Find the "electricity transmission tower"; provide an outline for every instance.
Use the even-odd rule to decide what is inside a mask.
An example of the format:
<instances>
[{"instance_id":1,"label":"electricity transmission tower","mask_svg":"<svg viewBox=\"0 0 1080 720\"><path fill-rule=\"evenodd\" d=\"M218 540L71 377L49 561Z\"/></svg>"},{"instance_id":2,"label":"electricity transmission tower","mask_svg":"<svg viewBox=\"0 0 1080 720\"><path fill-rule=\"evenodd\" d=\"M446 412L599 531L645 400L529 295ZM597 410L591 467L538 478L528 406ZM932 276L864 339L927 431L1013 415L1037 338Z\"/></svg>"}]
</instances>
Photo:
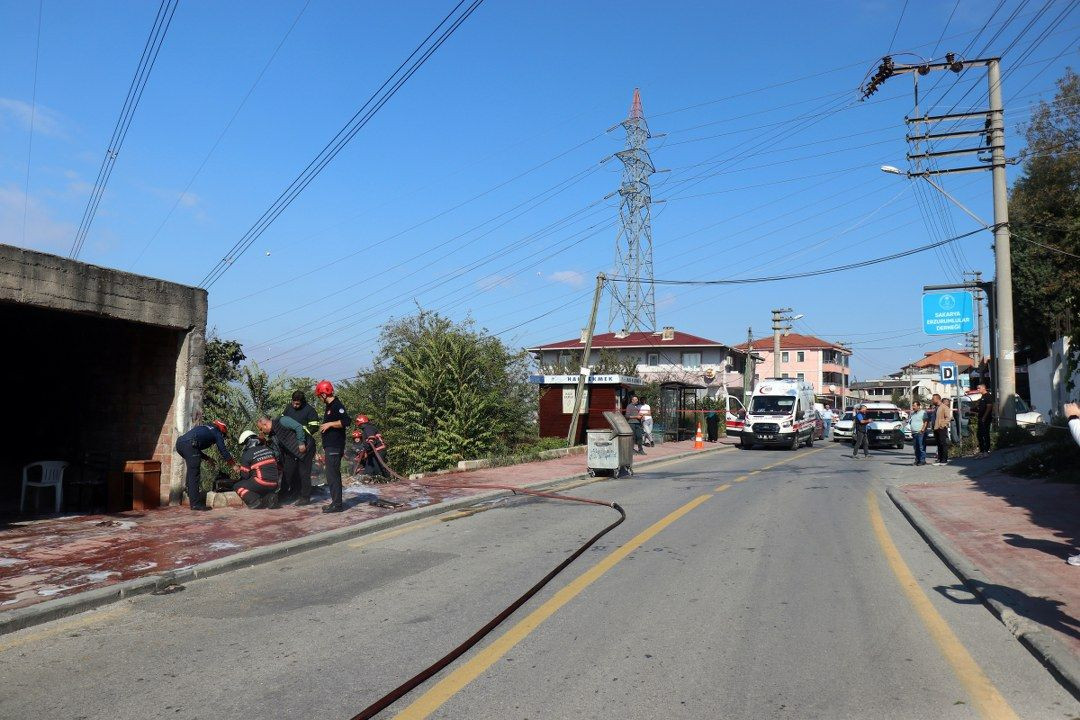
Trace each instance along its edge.
<instances>
[{"instance_id":1,"label":"electricity transmission tower","mask_svg":"<svg viewBox=\"0 0 1080 720\"><path fill-rule=\"evenodd\" d=\"M619 194L622 198L620 205L620 218L622 227L616 239L616 260L614 275L625 280L610 283L612 295L609 318L609 329L620 329L626 332L655 330L656 322L651 224L651 191L649 178L655 171L647 147L647 141L651 136L643 114L639 89L635 89L628 118L621 123L626 133L626 148L615 154L624 165ZM615 325L621 316L621 328Z\"/></svg>"}]
</instances>

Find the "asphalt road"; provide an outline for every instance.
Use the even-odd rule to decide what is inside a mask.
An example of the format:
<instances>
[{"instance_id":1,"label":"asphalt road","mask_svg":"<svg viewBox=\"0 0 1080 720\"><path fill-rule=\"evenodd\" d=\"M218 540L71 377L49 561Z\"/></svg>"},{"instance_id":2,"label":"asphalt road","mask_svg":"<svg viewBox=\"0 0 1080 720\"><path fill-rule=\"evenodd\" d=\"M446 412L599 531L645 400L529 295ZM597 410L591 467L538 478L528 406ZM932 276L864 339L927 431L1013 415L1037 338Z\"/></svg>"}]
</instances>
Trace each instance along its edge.
<instances>
[{"instance_id":1,"label":"asphalt road","mask_svg":"<svg viewBox=\"0 0 1080 720\"><path fill-rule=\"evenodd\" d=\"M882 492L889 482L951 471L911 467L909 452L881 451L870 461L851 461L840 446L819 443L812 451L728 450L644 469L631 479L597 481L573 492L620 502L629 518L464 658L382 716L497 719L597 718L1033 718L1064 719L1080 717L1080 704L970 595L895 509ZM191 584L173 595L141 597L0 638L0 718L349 718L472 633L616 515L609 509L516 498L473 514L449 515Z\"/></svg>"}]
</instances>

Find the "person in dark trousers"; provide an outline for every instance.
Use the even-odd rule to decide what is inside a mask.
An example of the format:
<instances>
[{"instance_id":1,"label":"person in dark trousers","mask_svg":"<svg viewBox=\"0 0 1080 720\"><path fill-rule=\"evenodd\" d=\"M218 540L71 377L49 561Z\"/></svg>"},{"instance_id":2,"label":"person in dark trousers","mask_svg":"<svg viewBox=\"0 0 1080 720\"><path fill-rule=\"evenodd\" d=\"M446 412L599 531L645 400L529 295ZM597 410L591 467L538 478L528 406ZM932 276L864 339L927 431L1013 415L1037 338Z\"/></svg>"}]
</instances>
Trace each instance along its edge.
<instances>
[{"instance_id":1,"label":"person in dark trousers","mask_svg":"<svg viewBox=\"0 0 1080 720\"><path fill-rule=\"evenodd\" d=\"M316 387L316 395L324 402L325 408L322 422L319 427L322 437L327 483L331 497L330 503L321 510L325 513L342 512L344 508L342 498L341 464L344 455L346 430L350 417L342 403L334 395L333 384L323 379Z\"/></svg>"},{"instance_id":2,"label":"person in dark trousers","mask_svg":"<svg viewBox=\"0 0 1080 720\"><path fill-rule=\"evenodd\" d=\"M213 460L201 451L216 445L223 462L235 465L235 461L225 446L224 441L227 431L225 423L219 420L214 420L209 424L196 426L178 438L175 445L176 452L184 459L186 466L186 490L191 511L207 511L211 509L205 504L205 497L200 488L200 465L204 460L216 464Z\"/></svg>"},{"instance_id":3,"label":"person in dark trousers","mask_svg":"<svg viewBox=\"0 0 1080 720\"><path fill-rule=\"evenodd\" d=\"M714 443L718 441L719 418L719 414L715 406L708 409L705 415L708 441Z\"/></svg>"},{"instance_id":4,"label":"person in dark trousers","mask_svg":"<svg viewBox=\"0 0 1080 720\"><path fill-rule=\"evenodd\" d=\"M255 432L248 430L241 433L239 440L242 450L240 464L240 480L232 487L249 509L276 509L280 504L278 492L280 476L277 460L272 450Z\"/></svg>"},{"instance_id":5,"label":"person in dark trousers","mask_svg":"<svg viewBox=\"0 0 1080 720\"><path fill-rule=\"evenodd\" d=\"M989 455L991 448L991 440L990 436L994 413L994 399L985 384L979 384L976 389L982 394L974 408L978 421L977 434L978 445L980 454Z\"/></svg>"},{"instance_id":6,"label":"person in dark trousers","mask_svg":"<svg viewBox=\"0 0 1080 720\"><path fill-rule=\"evenodd\" d=\"M283 411L283 415L294 420L305 429L305 449L298 459L285 458L284 471L286 484L300 496L294 505L301 506L310 504L312 491L311 481L313 461L316 453L316 437L319 432L320 421L317 411L307 402L303 392L298 390L293 393L291 401Z\"/></svg>"},{"instance_id":7,"label":"person in dark trousers","mask_svg":"<svg viewBox=\"0 0 1080 720\"><path fill-rule=\"evenodd\" d=\"M355 423L357 428L353 433L354 445L356 449L356 463L365 480L371 482L379 482L381 478L390 477L384 466L386 462L385 458L386 444L377 426L365 414L361 414L356 417Z\"/></svg>"},{"instance_id":8,"label":"person in dark trousers","mask_svg":"<svg viewBox=\"0 0 1080 720\"><path fill-rule=\"evenodd\" d=\"M939 394L934 394L931 399L935 409L933 419L932 429L937 447L937 459L935 465L939 466L948 465L949 435L949 429L952 418L951 408L947 400L943 399Z\"/></svg>"},{"instance_id":9,"label":"person in dark trousers","mask_svg":"<svg viewBox=\"0 0 1080 720\"><path fill-rule=\"evenodd\" d=\"M853 436L854 444L852 456L853 458L857 457L859 449L862 448L864 460L869 457L869 453L868 426L871 421L868 415L867 409L865 405L860 405L857 409L854 417L853 432Z\"/></svg>"},{"instance_id":10,"label":"person in dark trousers","mask_svg":"<svg viewBox=\"0 0 1080 720\"><path fill-rule=\"evenodd\" d=\"M289 464L296 465L297 461L306 453L306 437L303 426L293 419L283 415L272 420L265 416L258 419L256 425L267 446L271 449L281 466L280 493L282 501L295 501L299 495L299 487L290 485L284 469Z\"/></svg>"},{"instance_id":11,"label":"person in dark trousers","mask_svg":"<svg viewBox=\"0 0 1080 720\"><path fill-rule=\"evenodd\" d=\"M630 402L627 406L625 412L625 416L633 432L634 442L634 451L640 454L645 454L643 445L644 435L642 421L643 417L638 395L633 395Z\"/></svg>"}]
</instances>

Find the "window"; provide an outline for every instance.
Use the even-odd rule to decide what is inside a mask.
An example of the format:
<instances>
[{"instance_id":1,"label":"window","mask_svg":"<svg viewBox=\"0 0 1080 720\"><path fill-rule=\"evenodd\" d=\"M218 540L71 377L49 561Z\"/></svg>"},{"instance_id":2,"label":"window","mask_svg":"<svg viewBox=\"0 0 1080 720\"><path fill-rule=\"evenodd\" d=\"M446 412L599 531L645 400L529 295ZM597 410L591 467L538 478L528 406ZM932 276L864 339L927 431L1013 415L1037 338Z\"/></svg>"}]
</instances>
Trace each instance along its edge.
<instances>
[{"instance_id":1,"label":"window","mask_svg":"<svg viewBox=\"0 0 1080 720\"><path fill-rule=\"evenodd\" d=\"M796 374L796 378L799 380L805 380L805 378L804 373L800 372Z\"/></svg>"},{"instance_id":2,"label":"window","mask_svg":"<svg viewBox=\"0 0 1080 720\"><path fill-rule=\"evenodd\" d=\"M574 354L571 352L561 351L558 356L558 364L565 366L570 365L574 363Z\"/></svg>"},{"instance_id":3,"label":"window","mask_svg":"<svg viewBox=\"0 0 1080 720\"><path fill-rule=\"evenodd\" d=\"M799 350L796 354L796 360L800 363L805 362L805 352Z\"/></svg>"},{"instance_id":4,"label":"window","mask_svg":"<svg viewBox=\"0 0 1080 720\"><path fill-rule=\"evenodd\" d=\"M691 369L696 369L701 367L701 355L698 351L697 353L684 352L682 355L682 364L684 368Z\"/></svg>"},{"instance_id":5,"label":"window","mask_svg":"<svg viewBox=\"0 0 1080 720\"><path fill-rule=\"evenodd\" d=\"M652 367L659 366L659 353L647 353L647 365Z\"/></svg>"},{"instance_id":6,"label":"window","mask_svg":"<svg viewBox=\"0 0 1080 720\"><path fill-rule=\"evenodd\" d=\"M782 373L781 378L783 379L787 379L789 378L789 374L787 373Z\"/></svg>"},{"instance_id":7,"label":"window","mask_svg":"<svg viewBox=\"0 0 1080 720\"><path fill-rule=\"evenodd\" d=\"M789 352L785 351L781 353L781 362L786 363L790 362L789 361Z\"/></svg>"}]
</instances>

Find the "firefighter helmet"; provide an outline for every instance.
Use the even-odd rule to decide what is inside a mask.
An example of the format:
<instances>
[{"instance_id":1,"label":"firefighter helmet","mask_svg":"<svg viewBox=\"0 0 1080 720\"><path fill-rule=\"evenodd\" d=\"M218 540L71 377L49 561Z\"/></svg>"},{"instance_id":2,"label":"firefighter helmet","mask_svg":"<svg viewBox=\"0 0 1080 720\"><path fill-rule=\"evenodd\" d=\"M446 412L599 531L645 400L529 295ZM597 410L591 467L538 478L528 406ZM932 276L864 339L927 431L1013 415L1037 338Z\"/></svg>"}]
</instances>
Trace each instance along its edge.
<instances>
[{"instance_id":1,"label":"firefighter helmet","mask_svg":"<svg viewBox=\"0 0 1080 720\"><path fill-rule=\"evenodd\" d=\"M364 414L358 414L355 419L355 423L357 426L361 426L370 422L369 418Z\"/></svg>"},{"instance_id":2,"label":"firefighter helmet","mask_svg":"<svg viewBox=\"0 0 1080 720\"><path fill-rule=\"evenodd\" d=\"M352 437L354 441L359 442L362 438L362 433L357 430L352 432Z\"/></svg>"},{"instance_id":3,"label":"firefighter helmet","mask_svg":"<svg viewBox=\"0 0 1080 720\"><path fill-rule=\"evenodd\" d=\"M213 420L211 424L215 428L224 435L227 435L227 426L223 421L219 420Z\"/></svg>"},{"instance_id":4,"label":"firefighter helmet","mask_svg":"<svg viewBox=\"0 0 1080 720\"><path fill-rule=\"evenodd\" d=\"M316 386L315 393L318 397L323 398L334 395L334 388L332 383L327 380L322 380Z\"/></svg>"},{"instance_id":5,"label":"firefighter helmet","mask_svg":"<svg viewBox=\"0 0 1080 720\"><path fill-rule=\"evenodd\" d=\"M250 439L259 437L254 431L246 430L241 433L238 439L238 443L243 447Z\"/></svg>"}]
</instances>

